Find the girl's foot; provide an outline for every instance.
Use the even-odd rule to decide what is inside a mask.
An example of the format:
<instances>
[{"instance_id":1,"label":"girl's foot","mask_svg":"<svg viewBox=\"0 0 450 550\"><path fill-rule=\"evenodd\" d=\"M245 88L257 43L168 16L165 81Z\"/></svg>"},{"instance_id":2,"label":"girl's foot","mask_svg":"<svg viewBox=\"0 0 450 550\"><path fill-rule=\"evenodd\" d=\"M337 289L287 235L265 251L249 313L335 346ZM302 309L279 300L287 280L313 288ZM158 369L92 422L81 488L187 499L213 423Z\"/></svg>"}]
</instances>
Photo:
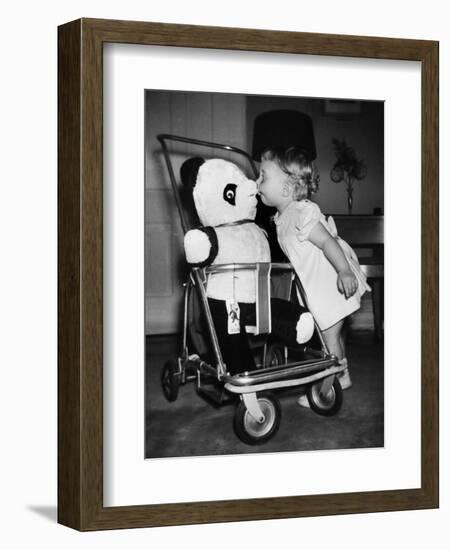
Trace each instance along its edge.
<instances>
[{"instance_id":1,"label":"girl's foot","mask_svg":"<svg viewBox=\"0 0 450 550\"><path fill-rule=\"evenodd\" d=\"M310 408L309 402L307 397L306 392L305 394L301 394L297 400L297 404L302 407L306 408Z\"/></svg>"},{"instance_id":2,"label":"girl's foot","mask_svg":"<svg viewBox=\"0 0 450 550\"><path fill-rule=\"evenodd\" d=\"M351 387L352 387L352 383L348 368L346 368L346 369L339 373L338 376L339 381L343 390L347 389Z\"/></svg>"},{"instance_id":3,"label":"girl's foot","mask_svg":"<svg viewBox=\"0 0 450 550\"><path fill-rule=\"evenodd\" d=\"M338 362L343 366L346 368L337 375L340 383L343 390L350 388L352 384L351 378L349 373L348 364L347 358L344 358Z\"/></svg>"}]
</instances>

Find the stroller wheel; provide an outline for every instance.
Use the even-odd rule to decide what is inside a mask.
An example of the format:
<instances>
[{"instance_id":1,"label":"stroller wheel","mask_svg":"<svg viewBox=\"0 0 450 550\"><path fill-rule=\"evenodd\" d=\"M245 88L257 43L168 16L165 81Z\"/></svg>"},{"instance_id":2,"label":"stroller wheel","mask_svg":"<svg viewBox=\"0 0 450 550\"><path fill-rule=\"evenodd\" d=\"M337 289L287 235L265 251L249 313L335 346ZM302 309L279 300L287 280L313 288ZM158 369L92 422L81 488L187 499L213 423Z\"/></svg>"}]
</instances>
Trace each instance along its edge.
<instances>
[{"instance_id":1,"label":"stroller wheel","mask_svg":"<svg viewBox=\"0 0 450 550\"><path fill-rule=\"evenodd\" d=\"M170 358L170 360L166 361L161 374L161 381L163 392L166 398L170 403L176 400L178 396L179 389L178 362Z\"/></svg>"},{"instance_id":2,"label":"stroller wheel","mask_svg":"<svg viewBox=\"0 0 450 550\"><path fill-rule=\"evenodd\" d=\"M275 435L279 427L281 419L281 408L278 400L271 394L267 393L263 393L257 396L258 403L265 418L262 423L257 422L250 413L246 407L244 402L241 400L237 407L234 419L234 426L235 432L239 439L245 443L252 445L258 445L266 442Z\"/></svg>"},{"instance_id":3,"label":"stroller wheel","mask_svg":"<svg viewBox=\"0 0 450 550\"><path fill-rule=\"evenodd\" d=\"M322 386L323 380L320 380L308 386L306 395L311 409L318 414L325 416L333 416L341 409L343 398L342 389L339 381L336 376L332 385L326 396L320 392Z\"/></svg>"}]
</instances>

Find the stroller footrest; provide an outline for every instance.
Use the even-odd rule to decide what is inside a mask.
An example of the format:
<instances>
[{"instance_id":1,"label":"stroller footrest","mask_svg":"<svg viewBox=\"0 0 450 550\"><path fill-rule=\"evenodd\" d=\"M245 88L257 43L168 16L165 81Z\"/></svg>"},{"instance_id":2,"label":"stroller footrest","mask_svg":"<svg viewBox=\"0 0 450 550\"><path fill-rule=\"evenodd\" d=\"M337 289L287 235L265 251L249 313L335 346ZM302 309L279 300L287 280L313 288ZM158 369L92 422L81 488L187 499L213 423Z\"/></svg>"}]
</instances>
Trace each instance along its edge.
<instances>
[{"instance_id":1,"label":"stroller footrest","mask_svg":"<svg viewBox=\"0 0 450 550\"><path fill-rule=\"evenodd\" d=\"M262 381L250 385L242 386L237 386L226 382L225 387L229 392L237 394L255 393L258 392L283 388L289 388L312 383L318 380L335 375L342 371L342 367L333 366L323 370L309 373L308 375L294 378L280 380Z\"/></svg>"},{"instance_id":2,"label":"stroller footrest","mask_svg":"<svg viewBox=\"0 0 450 550\"><path fill-rule=\"evenodd\" d=\"M283 380L288 380L292 378L297 378L328 369L332 367L338 372L344 369L345 367L337 365L335 359L323 359L318 361L305 361L298 363L292 363L275 367L264 368L256 371L247 372L232 376L224 377L225 382L230 385L239 387L248 386L269 382L273 382Z\"/></svg>"}]
</instances>

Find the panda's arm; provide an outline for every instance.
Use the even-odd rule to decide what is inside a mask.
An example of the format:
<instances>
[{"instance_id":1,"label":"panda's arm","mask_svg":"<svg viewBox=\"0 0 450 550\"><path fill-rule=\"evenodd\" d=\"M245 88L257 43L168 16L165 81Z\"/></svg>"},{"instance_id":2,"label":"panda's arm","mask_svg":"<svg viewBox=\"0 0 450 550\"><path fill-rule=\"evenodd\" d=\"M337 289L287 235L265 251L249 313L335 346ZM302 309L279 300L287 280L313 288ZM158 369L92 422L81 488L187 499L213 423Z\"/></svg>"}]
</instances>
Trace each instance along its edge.
<instances>
[{"instance_id":1,"label":"panda's arm","mask_svg":"<svg viewBox=\"0 0 450 550\"><path fill-rule=\"evenodd\" d=\"M213 263L218 253L218 240L216 232L213 227L202 227L202 228L191 230L187 232L184 238L184 245L187 262L194 267L204 267Z\"/></svg>"}]
</instances>

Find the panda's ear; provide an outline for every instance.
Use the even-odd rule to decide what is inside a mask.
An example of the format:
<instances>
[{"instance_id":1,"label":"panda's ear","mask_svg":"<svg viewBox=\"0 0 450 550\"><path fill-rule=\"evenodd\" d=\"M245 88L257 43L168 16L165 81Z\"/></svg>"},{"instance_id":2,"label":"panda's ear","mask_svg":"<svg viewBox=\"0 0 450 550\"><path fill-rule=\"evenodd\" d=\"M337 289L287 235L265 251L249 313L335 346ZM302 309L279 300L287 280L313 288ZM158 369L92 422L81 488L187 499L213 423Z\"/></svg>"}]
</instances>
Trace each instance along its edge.
<instances>
[{"instance_id":1,"label":"panda's ear","mask_svg":"<svg viewBox=\"0 0 450 550\"><path fill-rule=\"evenodd\" d=\"M225 187L223 193L223 199L234 207L236 204L236 191L237 185L232 183L228 183Z\"/></svg>"},{"instance_id":2,"label":"panda's ear","mask_svg":"<svg viewBox=\"0 0 450 550\"><path fill-rule=\"evenodd\" d=\"M184 161L180 168L180 178L183 185L185 188L192 190L196 182L198 173L200 166L206 161L200 157L193 157Z\"/></svg>"}]
</instances>

